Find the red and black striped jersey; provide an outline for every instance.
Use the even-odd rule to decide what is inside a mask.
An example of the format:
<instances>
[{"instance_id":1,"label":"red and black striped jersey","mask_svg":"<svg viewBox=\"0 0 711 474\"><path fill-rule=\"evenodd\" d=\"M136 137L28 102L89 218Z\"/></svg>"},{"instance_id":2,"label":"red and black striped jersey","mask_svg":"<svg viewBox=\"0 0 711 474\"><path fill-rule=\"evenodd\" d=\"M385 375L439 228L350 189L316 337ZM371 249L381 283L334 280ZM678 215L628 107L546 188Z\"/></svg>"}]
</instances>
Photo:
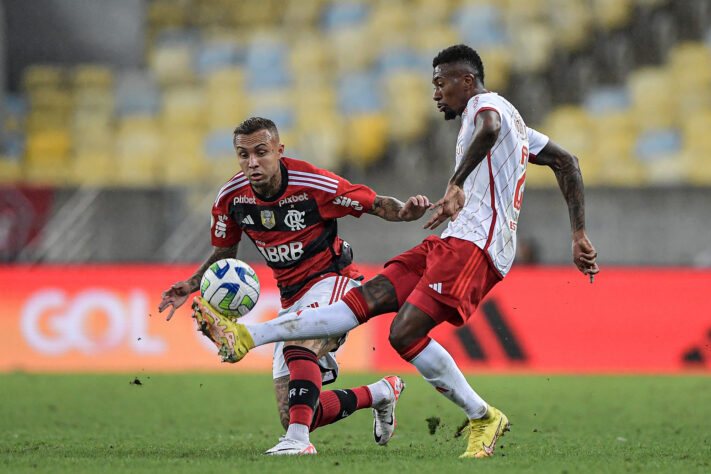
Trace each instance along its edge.
<instances>
[{"instance_id":1,"label":"red and black striped jersey","mask_svg":"<svg viewBox=\"0 0 711 474\"><path fill-rule=\"evenodd\" d=\"M220 190L212 208L211 243L218 247L229 247L240 241L243 231L252 240L272 270L282 294L282 304L285 308L290 306L314 283L323 277L336 272L354 278L361 276L353 264L342 268L335 268L346 244L337 236L336 219L348 215L358 217L372 208L376 193L366 186L352 184L342 177L304 161L283 157L281 161L282 187L274 197L267 199L254 191L244 173L237 173Z\"/></svg>"}]
</instances>

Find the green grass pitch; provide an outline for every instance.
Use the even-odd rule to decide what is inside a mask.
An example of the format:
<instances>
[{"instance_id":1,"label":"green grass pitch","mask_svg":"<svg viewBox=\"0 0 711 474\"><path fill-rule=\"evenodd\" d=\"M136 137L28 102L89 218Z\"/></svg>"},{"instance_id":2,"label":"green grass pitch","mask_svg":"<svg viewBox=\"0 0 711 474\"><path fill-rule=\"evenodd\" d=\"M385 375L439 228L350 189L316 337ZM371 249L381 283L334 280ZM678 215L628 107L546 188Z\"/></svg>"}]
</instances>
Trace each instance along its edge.
<instances>
[{"instance_id":1,"label":"green grass pitch","mask_svg":"<svg viewBox=\"0 0 711 474\"><path fill-rule=\"evenodd\" d=\"M571 473L588 472L711 472L711 376L548 376L470 375L469 380L483 397L506 413L514 426L498 443L493 459L459 460L466 441L453 435L464 415L416 374L405 375L407 388L397 408L398 427L388 447L379 447L372 442L372 417L369 409L311 434L319 455L299 458L266 457L260 454L273 445L281 434L269 374L219 375L211 374L151 375L145 372L122 375L36 375L20 373L0 376L0 472L266 472L332 473L509 472ZM334 386L343 388L371 382L379 375L342 375ZM428 418L439 418L440 423L433 435L428 428Z\"/></svg>"}]
</instances>

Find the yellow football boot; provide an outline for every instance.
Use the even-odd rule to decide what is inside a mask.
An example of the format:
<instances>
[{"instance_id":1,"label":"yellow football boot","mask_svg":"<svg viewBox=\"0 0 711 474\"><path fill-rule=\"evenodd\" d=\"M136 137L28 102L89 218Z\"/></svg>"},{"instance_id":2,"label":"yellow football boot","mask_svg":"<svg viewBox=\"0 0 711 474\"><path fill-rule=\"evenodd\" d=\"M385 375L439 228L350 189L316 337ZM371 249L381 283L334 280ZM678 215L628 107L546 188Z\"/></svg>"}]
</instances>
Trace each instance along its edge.
<instances>
[{"instance_id":1,"label":"yellow football boot","mask_svg":"<svg viewBox=\"0 0 711 474\"><path fill-rule=\"evenodd\" d=\"M509 422L507 417L500 411L494 407L489 405L486 415L480 419L473 419L469 420L469 439L467 449L459 458L473 458L492 457L496 442L505 432L509 430Z\"/></svg>"},{"instance_id":2,"label":"yellow football boot","mask_svg":"<svg viewBox=\"0 0 711 474\"><path fill-rule=\"evenodd\" d=\"M196 296L193 300L193 315L198 325L198 330L212 340L218 348L218 353L222 358L223 362L235 363L242 359L254 346L254 341L244 325L233 321L226 316L222 314L209 304L205 299L200 296Z\"/></svg>"}]
</instances>

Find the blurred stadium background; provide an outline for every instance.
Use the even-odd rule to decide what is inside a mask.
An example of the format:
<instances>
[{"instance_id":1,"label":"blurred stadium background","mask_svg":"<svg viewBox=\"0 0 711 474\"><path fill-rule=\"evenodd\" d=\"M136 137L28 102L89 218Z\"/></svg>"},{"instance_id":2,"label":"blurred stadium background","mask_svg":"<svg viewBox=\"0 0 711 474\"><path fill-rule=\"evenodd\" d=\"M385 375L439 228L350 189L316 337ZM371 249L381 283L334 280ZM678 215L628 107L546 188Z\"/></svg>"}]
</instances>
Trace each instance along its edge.
<instances>
[{"instance_id":1,"label":"blurred stadium background","mask_svg":"<svg viewBox=\"0 0 711 474\"><path fill-rule=\"evenodd\" d=\"M444 46L464 41L479 50L485 62L487 87L505 95L518 106L528 124L548 134L580 157L587 188L589 227L603 264L711 265L711 241L708 230L711 177L711 14L708 0L517 0L495 1L425 0L298 1L272 0L32 1L2 1L0 70L2 102L0 134L0 220L0 259L9 262L196 262L210 252L206 233L209 205L219 187L235 170L230 130L245 117L260 114L276 120L288 155L308 160L395 196L422 191L437 200L452 169L455 124L442 122L431 100L431 57ZM543 263L568 263L567 215L551 172L530 167L520 233L527 259ZM343 221L342 230L355 244L359 261L381 262L427 234L414 230L387 239L394 229L369 219ZM250 244L244 246L248 258L259 258ZM375 234L378 246L366 244Z\"/></svg>"}]
</instances>

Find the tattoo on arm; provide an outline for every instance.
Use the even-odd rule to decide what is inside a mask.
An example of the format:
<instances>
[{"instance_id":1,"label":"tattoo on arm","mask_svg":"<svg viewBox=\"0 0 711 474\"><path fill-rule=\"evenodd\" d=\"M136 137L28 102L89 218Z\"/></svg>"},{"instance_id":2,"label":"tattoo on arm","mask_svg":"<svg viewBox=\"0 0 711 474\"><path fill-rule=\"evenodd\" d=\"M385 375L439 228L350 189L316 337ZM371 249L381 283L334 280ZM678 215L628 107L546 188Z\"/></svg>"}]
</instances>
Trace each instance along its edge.
<instances>
[{"instance_id":1,"label":"tattoo on arm","mask_svg":"<svg viewBox=\"0 0 711 474\"><path fill-rule=\"evenodd\" d=\"M536 157L535 164L550 166L554 172L560 188L568 206L571 230L574 233L585 229L585 213L584 190L583 181L577 158L552 141L550 141Z\"/></svg>"},{"instance_id":2,"label":"tattoo on arm","mask_svg":"<svg viewBox=\"0 0 711 474\"><path fill-rule=\"evenodd\" d=\"M390 312L394 312L398 310L398 300L396 291L389 279L381 275L377 275L362 285L358 289L364 297L368 306L370 314L373 316Z\"/></svg>"},{"instance_id":3,"label":"tattoo on arm","mask_svg":"<svg viewBox=\"0 0 711 474\"><path fill-rule=\"evenodd\" d=\"M277 406L281 424L285 430L288 429L290 418L288 396L289 375L287 375L274 379L274 387L276 396Z\"/></svg>"},{"instance_id":4,"label":"tattoo on arm","mask_svg":"<svg viewBox=\"0 0 711 474\"><path fill-rule=\"evenodd\" d=\"M449 182L461 188L467 178L471 173L484 159L496 141L501 127L501 118L496 111L486 110L479 113L476 119L475 128L472 139L460 163Z\"/></svg>"},{"instance_id":5,"label":"tattoo on arm","mask_svg":"<svg viewBox=\"0 0 711 474\"><path fill-rule=\"evenodd\" d=\"M216 261L227 258L235 258L238 250L238 242L232 246L228 247L214 247L213 252L192 276L187 281L191 286L191 291L194 292L198 290L201 278L205 271Z\"/></svg>"},{"instance_id":6,"label":"tattoo on arm","mask_svg":"<svg viewBox=\"0 0 711 474\"><path fill-rule=\"evenodd\" d=\"M393 197L377 195L375 199L372 207L368 212L368 213L389 221L401 221L398 215L399 211L404 207L404 203Z\"/></svg>"}]
</instances>

